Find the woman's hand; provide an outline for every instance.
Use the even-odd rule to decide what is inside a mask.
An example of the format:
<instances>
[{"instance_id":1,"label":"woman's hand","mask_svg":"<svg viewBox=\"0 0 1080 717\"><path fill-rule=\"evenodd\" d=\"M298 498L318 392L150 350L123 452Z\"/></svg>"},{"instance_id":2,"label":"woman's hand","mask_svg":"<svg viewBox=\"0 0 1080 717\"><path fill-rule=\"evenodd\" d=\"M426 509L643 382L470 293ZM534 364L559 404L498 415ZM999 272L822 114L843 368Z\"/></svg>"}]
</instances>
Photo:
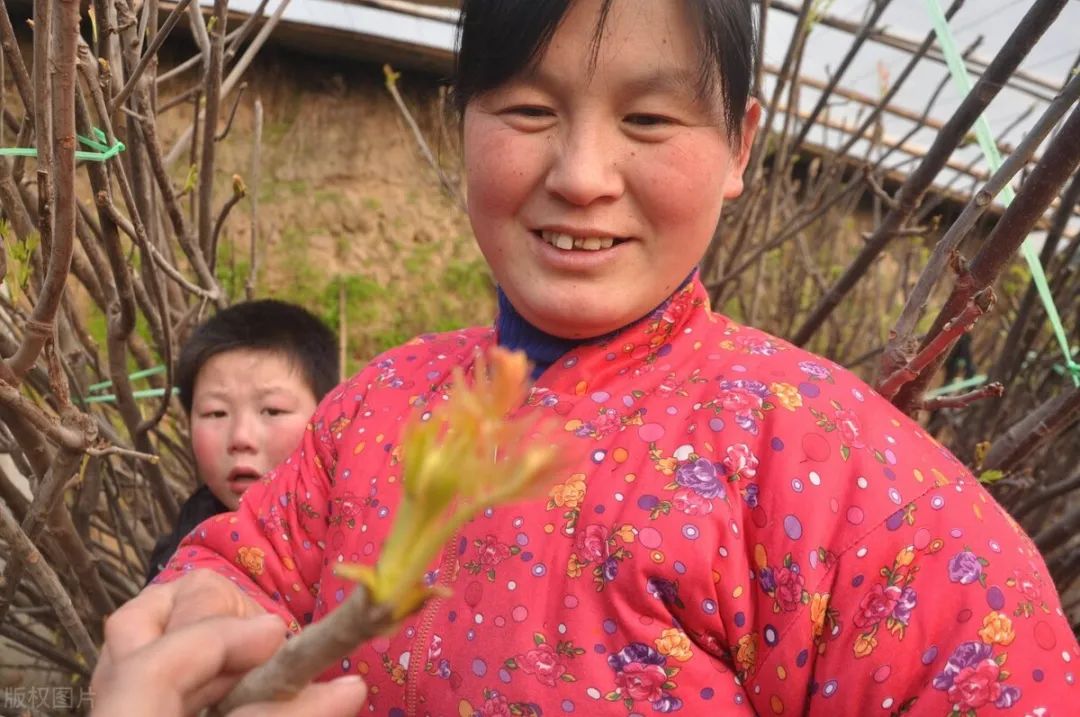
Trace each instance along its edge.
<instances>
[{"instance_id":1,"label":"woman's hand","mask_svg":"<svg viewBox=\"0 0 1080 717\"><path fill-rule=\"evenodd\" d=\"M92 683L94 705L91 715L101 717L116 715L167 717L184 717L197 714L223 697L245 672L267 660L285 639L281 620L272 614L252 618L214 617L174 630L125 656L96 670ZM366 687L360 677L350 676L327 683L309 685L289 702L252 704L231 712L229 717L281 717L317 714L329 717L352 717L358 713L366 696Z\"/></svg>"},{"instance_id":2,"label":"woman's hand","mask_svg":"<svg viewBox=\"0 0 1080 717\"><path fill-rule=\"evenodd\" d=\"M245 672L267 660L284 641L285 629L279 617L268 615L227 579L208 571L196 571L170 584L151 586L111 616L105 626L106 639L91 685L94 696L93 715L108 716L117 714L160 717L187 717L220 700ZM238 717L261 715L356 715L365 700L366 686L357 678L343 678L330 683L311 685L289 702L246 706L230 714Z\"/></svg>"}]
</instances>

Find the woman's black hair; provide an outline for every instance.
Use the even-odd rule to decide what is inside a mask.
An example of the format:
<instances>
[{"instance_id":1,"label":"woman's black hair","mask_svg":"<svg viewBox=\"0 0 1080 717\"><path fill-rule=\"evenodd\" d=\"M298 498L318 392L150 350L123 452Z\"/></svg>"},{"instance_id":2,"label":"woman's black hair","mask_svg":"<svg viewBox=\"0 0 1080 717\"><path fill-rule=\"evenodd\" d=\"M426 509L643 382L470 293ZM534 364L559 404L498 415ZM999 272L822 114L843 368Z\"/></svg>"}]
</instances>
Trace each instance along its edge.
<instances>
[{"instance_id":1,"label":"woman's black hair","mask_svg":"<svg viewBox=\"0 0 1080 717\"><path fill-rule=\"evenodd\" d=\"M497 87L527 68L542 55L573 0L463 0L459 24L457 62L454 82L453 101L459 116L463 116L465 108L474 97ZM693 14L696 26L700 29L699 42L702 57L700 93L708 93L719 87L724 106L726 129L731 141L739 140L742 121L754 74L755 34L751 0L682 0ZM594 41L594 57L611 4L619 0L602 0ZM672 3L677 0L648 0Z\"/></svg>"}]
</instances>

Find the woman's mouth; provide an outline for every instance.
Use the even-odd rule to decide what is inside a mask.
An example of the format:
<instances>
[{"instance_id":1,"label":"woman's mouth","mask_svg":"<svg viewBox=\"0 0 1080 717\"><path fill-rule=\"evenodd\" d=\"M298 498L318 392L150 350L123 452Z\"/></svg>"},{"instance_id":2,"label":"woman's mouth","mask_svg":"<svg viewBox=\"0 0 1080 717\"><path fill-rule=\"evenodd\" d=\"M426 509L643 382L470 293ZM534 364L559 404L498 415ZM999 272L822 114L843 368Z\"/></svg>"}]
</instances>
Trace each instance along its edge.
<instances>
[{"instance_id":1,"label":"woman's mouth","mask_svg":"<svg viewBox=\"0 0 1080 717\"><path fill-rule=\"evenodd\" d=\"M558 249L565 251L599 251L609 249L625 240L624 239L610 236L593 236L583 237L555 231L542 230L537 233L543 241Z\"/></svg>"}]
</instances>

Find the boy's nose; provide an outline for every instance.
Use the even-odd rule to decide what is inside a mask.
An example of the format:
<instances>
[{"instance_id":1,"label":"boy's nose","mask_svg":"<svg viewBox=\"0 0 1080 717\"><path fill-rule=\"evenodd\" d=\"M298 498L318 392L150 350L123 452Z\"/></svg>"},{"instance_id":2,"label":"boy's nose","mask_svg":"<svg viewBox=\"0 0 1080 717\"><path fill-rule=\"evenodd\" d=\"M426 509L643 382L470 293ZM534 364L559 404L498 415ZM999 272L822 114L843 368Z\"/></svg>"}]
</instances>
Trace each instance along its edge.
<instances>
[{"instance_id":1,"label":"boy's nose","mask_svg":"<svg viewBox=\"0 0 1080 717\"><path fill-rule=\"evenodd\" d=\"M561 144L554 146L555 155L545 178L545 188L551 193L576 206L586 206L600 200L617 198L623 192L624 184L611 143L605 141L600 132L583 128L570 132L562 138Z\"/></svg>"},{"instance_id":2,"label":"boy's nose","mask_svg":"<svg viewBox=\"0 0 1080 717\"><path fill-rule=\"evenodd\" d=\"M230 429L228 447L230 453L245 452L253 452L257 446L254 422L246 417L238 416L233 422Z\"/></svg>"}]
</instances>

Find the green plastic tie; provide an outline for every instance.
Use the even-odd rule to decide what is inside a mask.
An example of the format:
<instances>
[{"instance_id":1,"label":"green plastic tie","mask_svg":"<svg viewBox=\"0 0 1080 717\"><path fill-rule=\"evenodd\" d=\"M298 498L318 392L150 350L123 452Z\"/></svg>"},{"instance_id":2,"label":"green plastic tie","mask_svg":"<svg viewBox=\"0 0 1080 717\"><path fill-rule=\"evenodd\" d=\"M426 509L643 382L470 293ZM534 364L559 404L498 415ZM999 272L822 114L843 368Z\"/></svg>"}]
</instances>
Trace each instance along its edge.
<instances>
[{"instance_id":1,"label":"green plastic tie","mask_svg":"<svg viewBox=\"0 0 1080 717\"><path fill-rule=\"evenodd\" d=\"M1052 326L1055 336L1064 356L1066 371L1071 374L1074 385L1080 386L1080 365L1073 358L1066 331L1056 306L1044 271L1030 237L1022 243L1021 254L1031 270L1032 278ZM972 83L939 0L925 0L926 7L954 82L965 96L971 93ZM1003 164L988 121L983 113L975 122L975 135L993 173ZM1007 208L1012 202L1016 194L1009 184L1000 191L1000 200Z\"/></svg>"},{"instance_id":2,"label":"green plastic tie","mask_svg":"<svg viewBox=\"0 0 1080 717\"><path fill-rule=\"evenodd\" d=\"M938 388L934 390L927 392L927 397L935 397L957 392L962 390L979 386L986 382L988 376L981 374L968 378Z\"/></svg>"},{"instance_id":3,"label":"green plastic tie","mask_svg":"<svg viewBox=\"0 0 1080 717\"><path fill-rule=\"evenodd\" d=\"M136 391L132 393L133 398L137 400L147 398L159 397L164 395L164 389L159 388ZM116 394L104 394L102 395L89 396L84 399L85 404L97 403L116 402ZM174 395L178 393L178 389L174 386L171 392Z\"/></svg>"},{"instance_id":4,"label":"green plastic tie","mask_svg":"<svg viewBox=\"0 0 1080 717\"><path fill-rule=\"evenodd\" d=\"M131 382L144 378L165 373L165 368L163 364L132 373L128 377ZM164 395L164 388L154 388L131 392L135 400L146 398L160 397ZM83 402L87 404L95 403L116 402L115 394L88 395ZM87 391L91 393L107 389L113 385L111 379L90 385ZM178 387L173 387L171 393L174 395L178 393Z\"/></svg>"},{"instance_id":5,"label":"green plastic tie","mask_svg":"<svg viewBox=\"0 0 1080 717\"><path fill-rule=\"evenodd\" d=\"M129 380L134 381L139 379L164 373L166 368L162 365L160 365L136 372L129 375ZM88 387L87 391L92 392L104 389L112 385L112 380L108 380L94 384Z\"/></svg>"},{"instance_id":6,"label":"green plastic tie","mask_svg":"<svg viewBox=\"0 0 1080 717\"><path fill-rule=\"evenodd\" d=\"M92 128L93 139L80 135L76 135L79 142L94 151L78 150L74 153L76 160L87 161L105 162L114 157L120 152L126 149L125 145L118 140L112 146L108 145L105 133L97 128ZM24 147L9 147L0 149L0 156L37 157L37 149Z\"/></svg>"}]
</instances>

